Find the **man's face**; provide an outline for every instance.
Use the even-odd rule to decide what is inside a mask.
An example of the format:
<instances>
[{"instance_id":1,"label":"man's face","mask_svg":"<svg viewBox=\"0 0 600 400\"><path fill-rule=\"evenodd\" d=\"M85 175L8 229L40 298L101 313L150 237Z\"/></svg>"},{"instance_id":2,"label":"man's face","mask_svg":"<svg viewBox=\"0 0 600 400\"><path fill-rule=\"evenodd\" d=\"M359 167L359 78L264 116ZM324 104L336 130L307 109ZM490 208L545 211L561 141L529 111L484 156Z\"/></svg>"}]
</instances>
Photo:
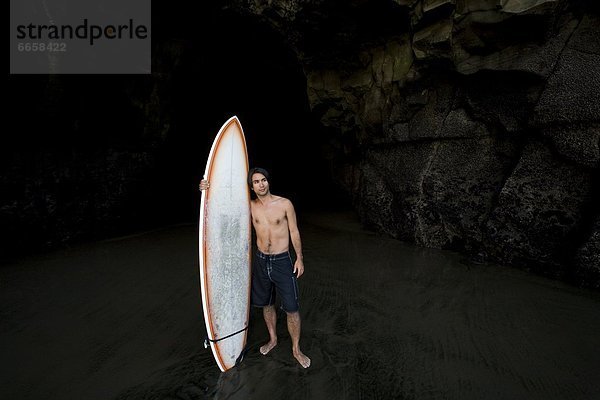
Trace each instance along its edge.
<instances>
[{"instance_id":1,"label":"man's face","mask_svg":"<svg viewBox=\"0 0 600 400\"><path fill-rule=\"evenodd\" d=\"M260 196L263 196L269 193L269 184L266 178L263 174L259 173L254 173L252 176L252 187L255 193Z\"/></svg>"}]
</instances>

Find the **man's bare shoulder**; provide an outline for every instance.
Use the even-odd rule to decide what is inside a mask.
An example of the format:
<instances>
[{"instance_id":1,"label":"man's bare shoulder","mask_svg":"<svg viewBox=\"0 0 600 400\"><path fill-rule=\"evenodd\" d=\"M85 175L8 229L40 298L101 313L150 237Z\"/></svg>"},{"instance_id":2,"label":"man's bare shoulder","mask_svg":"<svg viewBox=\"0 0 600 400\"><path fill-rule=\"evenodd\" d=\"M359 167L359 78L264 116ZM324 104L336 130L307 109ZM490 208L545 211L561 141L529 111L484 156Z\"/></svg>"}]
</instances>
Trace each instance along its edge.
<instances>
[{"instance_id":1,"label":"man's bare shoulder","mask_svg":"<svg viewBox=\"0 0 600 400\"><path fill-rule=\"evenodd\" d=\"M286 198L281 196L273 195L273 201L283 202L290 201Z\"/></svg>"},{"instance_id":2,"label":"man's bare shoulder","mask_svg":"<svg viewBox=\"0 0 600 400\"><path fill-rule=\"evenodd\" d=\"M282 205L288 212L293 211L294 211L294 206L291 200L290 200L286 198L282 198Z\"/></svg>"},{"instance_id":3,"label":"man's bare shoulder","mask_svg":"<svg viewBox=\"0 0 600 400\"><path fill-rule=\"evenodd\" d=\"M270 204L274 206L286 208L292 205L291 201L288 199L284 197L275 195L271 195L271 199L269 203ZM260 201L261 200L257 198L251 200L251 205L254 206L261 206L264 204Z\"/></svg>"},{"instance_id":4,"label":"man's bare shoulder","mask_svg":"<svg viewBox=\"0 0 600 400\"><path fill-rule=\"evenodd\" d=\"M273 203L277 203L277 205L286 208L292 206L292 202L288 199L284 197L280 196L274 196L274 198Z\"/></svg>"}]
</instances>

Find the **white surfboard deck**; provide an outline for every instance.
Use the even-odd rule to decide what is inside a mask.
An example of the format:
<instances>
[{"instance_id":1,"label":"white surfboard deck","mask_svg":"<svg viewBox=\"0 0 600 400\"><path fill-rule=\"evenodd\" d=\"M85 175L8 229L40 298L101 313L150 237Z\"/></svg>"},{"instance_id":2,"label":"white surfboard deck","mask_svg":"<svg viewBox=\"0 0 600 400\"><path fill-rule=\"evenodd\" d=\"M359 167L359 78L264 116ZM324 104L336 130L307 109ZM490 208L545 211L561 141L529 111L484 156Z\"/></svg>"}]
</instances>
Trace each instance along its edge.
<instances>
[{"instance_id":1,"label":"white surfboard deck","mask_svg":"<svg viewBox=\"0 0 600 400\"><path fill-rule=\"evenodd\" d=\"M204 178L208 180L210 185L209 189L202 192L199 229L199 247L201 292L205 323L213 355L221 371L225 371L233 367L244 348L246 343L247 330L243 331L223 340L220 339L240 331L248 326L250 302L250 244L251 240L250 195L247 183L248 159L244 134L239 120L234 116L223 125L213 143L207 163Z\"/></svg>"}]
</instances>

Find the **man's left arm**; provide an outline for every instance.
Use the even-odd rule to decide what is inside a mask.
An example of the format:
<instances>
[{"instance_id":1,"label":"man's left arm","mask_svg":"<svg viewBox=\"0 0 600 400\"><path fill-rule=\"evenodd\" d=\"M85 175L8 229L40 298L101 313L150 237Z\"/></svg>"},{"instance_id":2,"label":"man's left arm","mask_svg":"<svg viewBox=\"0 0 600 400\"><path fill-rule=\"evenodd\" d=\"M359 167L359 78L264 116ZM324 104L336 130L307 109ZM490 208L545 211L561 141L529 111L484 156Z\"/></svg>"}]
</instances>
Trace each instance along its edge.
<instances>
[{"instance_id":1,"label":"man's left arm","mask_svg":"<svg viewBox=\"0 0 600 400\"><path fill-rule=\"evenodd\" d=\"M303 256L302 252L302 248L299 230L297 224L297 220L295 211L292 203L289 200L286 209L286 215L288 220L288 224L291 240L297 257L294 266L293 272L297 274L298 279L304 272Z\"/></svg>"}]
</instances>

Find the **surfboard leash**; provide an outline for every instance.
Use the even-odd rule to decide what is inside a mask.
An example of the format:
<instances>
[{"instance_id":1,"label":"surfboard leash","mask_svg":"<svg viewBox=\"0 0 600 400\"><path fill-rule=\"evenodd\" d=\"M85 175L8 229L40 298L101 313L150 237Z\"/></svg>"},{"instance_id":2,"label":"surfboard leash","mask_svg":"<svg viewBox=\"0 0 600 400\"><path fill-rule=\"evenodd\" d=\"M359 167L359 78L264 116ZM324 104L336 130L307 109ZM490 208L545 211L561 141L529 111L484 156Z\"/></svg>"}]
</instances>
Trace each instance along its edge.
<instances>
[{"instance_id":1,"label":"surfboard leash","mask_svg":"<svg viewBox=\"0 0 600 400\"><path fill-rule=\"evenodd\" d=\"M205 338L204 343L204 347L206 348L210 347L211 342L212 343L215 343L231 337L243 332L247 330L248 328L248 326L246 326L246 327L238 331L218 339L214 339L214 340L207 337Z\"/></svg>"},{"instance_id":2,"label":"surfboard leash","mask_svg":"<svg viewBox=\"0 0 600 400\"><path fill-rule=\"evenodd\" d=\"M236 366L240 364L243 360L245 356L245 354L249 351L249 347L250 346L246 345L236 360L235 364Z\"/></svg>"}]
</instances>

